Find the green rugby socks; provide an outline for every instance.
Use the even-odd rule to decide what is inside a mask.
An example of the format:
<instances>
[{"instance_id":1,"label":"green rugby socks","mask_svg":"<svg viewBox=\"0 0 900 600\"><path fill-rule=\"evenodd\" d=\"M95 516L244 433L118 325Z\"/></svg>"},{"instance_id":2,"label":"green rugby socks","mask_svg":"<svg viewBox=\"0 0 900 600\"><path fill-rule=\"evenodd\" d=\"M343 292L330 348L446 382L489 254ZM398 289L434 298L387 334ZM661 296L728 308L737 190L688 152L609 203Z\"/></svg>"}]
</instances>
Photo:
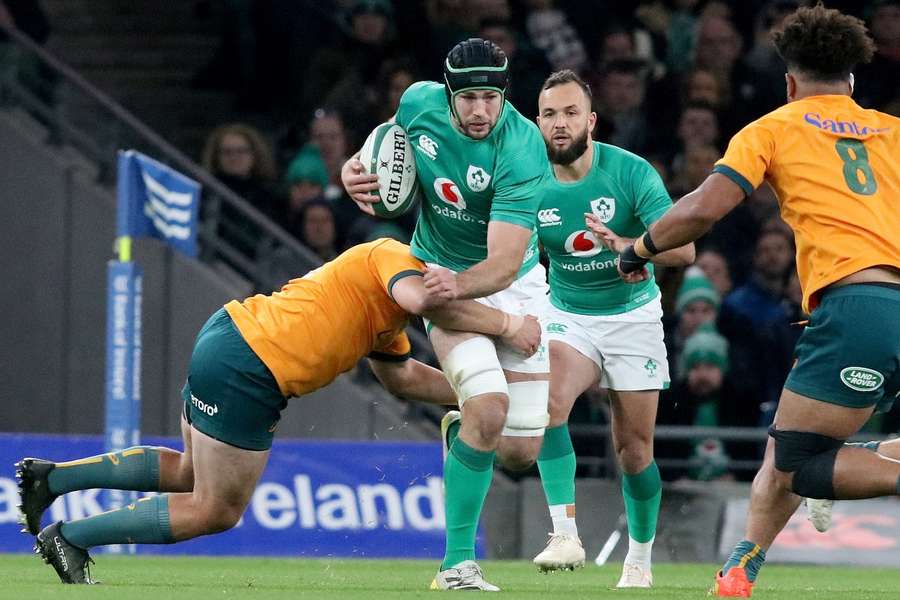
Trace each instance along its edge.
<instances>
[{"instance_id":1,"label":"green rugby socks","mask_svg":"<svg viewBox=\"0 0 900 600\"><path fill-rule=\"evenodd\" d=\"M454 442L458 436L461 426L461 419L457 419L450 424L447 431L447 444L448 448L452 447Z\"/></svg>"},{"instance_id":2,"label":"green rugby socks","mask_svg":"<svg viewBox=\"0 0 900 600\"><path fill-rule=\"evenodd\" d=\"M48 485L53 494L60 495L71 491L98 488L143 491L158 491L160 483L160 448L147 446L137 446L113 453L104 454L73 461L58 463L48 476Z\"/></svg>"},{"instance_id":3,"label":"green rugby socks","mask_svg":"<svg viewBox=\"0 0 900 600\"><path fill-rule=\"evenodd\" d=\"M143 498L125 507L83 519L62 524L60 531L65 539L70 543L84 549L102 545L139 543L144 544L166 544L175 542L171 532L168 505L168 494Z\"/></svg>"},{"instance_id":4,"label":"green rugby socks","mask_svg":"<svg viewBox=\"0 0 900 600\"><path fill-rule=\"evenodd\" d=\"M649 554L655 535L660 505L662 488L660 474L655 461L651 460L650 464L638 474L623 474L622 489L626 513L629 536L629 551L625 562L635 562L649 565Z\"/></svg>"},{"instance_id":5,"label":"green rugby socks","mask_svg":"<svg viewBox=\"0 0 900 600\"><path fill-rule=\"evenodd\" d=\"M546 429L542 446L537 462L555 533L560 533L578 536L575 518L575 489L576 457L569 432L567 422L558 426Z\"/></svg>"},{"instance_id":6,"label":"green rugby socks","mask_svg":"<svg viewBox=\"0 0 900 600\"><path fill-rule=\"evenodd\" d=\"M494 451L487 452L474 449L457 437L451 447L444 466L446 534L446 551L440 570L453 567L466 560L475 560L475 540L480 514L493 477Z\"/></svg>"}]
</instances>

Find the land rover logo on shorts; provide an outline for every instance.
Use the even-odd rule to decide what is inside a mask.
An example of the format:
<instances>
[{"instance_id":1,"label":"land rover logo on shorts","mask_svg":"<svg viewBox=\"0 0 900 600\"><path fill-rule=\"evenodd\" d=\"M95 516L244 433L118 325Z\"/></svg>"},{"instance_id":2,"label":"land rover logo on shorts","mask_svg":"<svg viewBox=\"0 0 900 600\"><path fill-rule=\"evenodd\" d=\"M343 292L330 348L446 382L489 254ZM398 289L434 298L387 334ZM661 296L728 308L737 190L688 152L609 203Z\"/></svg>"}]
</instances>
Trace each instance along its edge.
<instances>
[{"instance_id":1,"label":"land rover logo on shorts","mask_svg":"<svg viewBox=\"0 0 900 600\"><path fill-rule=\"evenodd\" d=\"M601 197L590 202L591 212L599 218L601 222L606 223L612 219L615 213L615 198Z\"/></svg>"},{"instance_id":2,"label":"land rover logo on shorts","mask_svg":"<svg viewBox=\"0 0 900 600\"><path fill-rule=\"evenodd\" d=\"M481 168L470 164L468 168L466 179L468 187L475 192L480 192L486 189L492 177Z\"/></svg>"},{"instance_id":3,"label":"land rover logo on shorts","mask_svg":"<svg viewBox=\"0 0 900 600\"><path fill-rule=\"evenodd\" d=\"M864 392L877 390L882 384L884 380L883 375L876 371L868 368L855 366L842 369L840 373L840 377L843 383L848 387L854 390Z\"/></svg>"},{"instance_id":4,"label":"land rover logo on shorts","mask_svg":"<svg viewBox=\"0 0 900 600\"><path fill-rule=\"evenodd\" d=\"M556 322L547 324L546 332L551 333L557 333L562 334L566 333L567 329L567 325L560 323L554 323Z\"/></svg>"}]
</instances>

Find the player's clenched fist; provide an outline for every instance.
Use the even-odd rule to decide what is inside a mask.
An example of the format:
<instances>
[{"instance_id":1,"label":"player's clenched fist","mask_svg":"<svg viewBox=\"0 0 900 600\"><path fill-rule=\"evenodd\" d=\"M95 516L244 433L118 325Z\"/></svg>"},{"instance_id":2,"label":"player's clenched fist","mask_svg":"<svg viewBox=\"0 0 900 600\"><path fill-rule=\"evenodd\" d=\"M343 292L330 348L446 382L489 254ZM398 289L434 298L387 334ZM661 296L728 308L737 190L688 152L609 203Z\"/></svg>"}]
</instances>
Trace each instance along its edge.
<instances>
[{"instance_id":1,"label":"player's clenched fist","mask_svg":"<svg viewBox=\"0 0 900 600\"><path fill-rule=\"evenodd\" d=\"M514 349L528 357L534 354L540 345L542 329L540 323L536 317L532 315L521 316L515 315L507 315L508 320L501 337L502 341Z\"/></svg>"},{"instance_id":2,"label":"player's clenched fist","mask_svg":"<svg viewBox=\"0 0 900 600\"><path fill-rule=\"evenodd\" d=\"M424 283L426 294L429 298L438 305L457 299L458 293L457 274L443 267L428 267L424 274Z\"/></svg>"},{"instance_id":3,"label":"player's clenched fist","mask_svg":"<svg viewBox=\"0 0 900 600\"><path fill-rule=\"evenodd\" d=\"M371 193L379 188L378 175L366 173L362 164L355 155L344 163L341 172L341 178L343 186L350 197L363 212L374 216L374 210L370 204L380 201L379 197Z\"/></svg>"}]
</instances>

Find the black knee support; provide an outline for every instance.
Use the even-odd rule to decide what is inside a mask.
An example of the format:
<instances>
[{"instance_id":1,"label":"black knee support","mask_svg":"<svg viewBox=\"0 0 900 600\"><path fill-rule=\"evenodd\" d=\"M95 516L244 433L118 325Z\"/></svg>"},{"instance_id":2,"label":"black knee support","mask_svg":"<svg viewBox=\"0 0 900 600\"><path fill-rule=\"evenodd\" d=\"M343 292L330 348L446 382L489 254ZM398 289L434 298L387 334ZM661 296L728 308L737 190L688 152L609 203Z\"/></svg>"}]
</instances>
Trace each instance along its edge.
<instances>
[{"instance_id":1,"label":"black knee support","mask_svg":"<svg viewBox=\"0 0 900 600\"><path fill-rule=\"evenodd\" d=\"M775 440L775 468L782 472L793 473L792 491L800 496L821 499L835 499L833 482L834 466L837 454L845 441L810 432L786 431L776 430L774 426L769 429L769 435Z\"/></svg>"}]
</instances>

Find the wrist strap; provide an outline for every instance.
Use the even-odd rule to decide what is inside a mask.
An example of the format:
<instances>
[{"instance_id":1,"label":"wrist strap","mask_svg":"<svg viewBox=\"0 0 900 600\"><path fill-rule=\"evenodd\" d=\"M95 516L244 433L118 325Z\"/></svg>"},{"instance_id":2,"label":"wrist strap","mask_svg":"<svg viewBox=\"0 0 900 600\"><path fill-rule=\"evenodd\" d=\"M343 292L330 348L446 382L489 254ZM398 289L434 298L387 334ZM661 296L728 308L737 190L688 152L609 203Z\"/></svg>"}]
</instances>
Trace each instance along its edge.
<instances>
[{"instance_id":1,"label":"wrist strap","mask_svg":"<svg viewBox=\"0 0 900 600\"><path fill-rule=\"evenodd\" d=\"M656 246L651 237L649 230L642 235L644 247L649 252L653 255L656 255L660 253L659 249Z\"/></svg>"}]
</instances>

